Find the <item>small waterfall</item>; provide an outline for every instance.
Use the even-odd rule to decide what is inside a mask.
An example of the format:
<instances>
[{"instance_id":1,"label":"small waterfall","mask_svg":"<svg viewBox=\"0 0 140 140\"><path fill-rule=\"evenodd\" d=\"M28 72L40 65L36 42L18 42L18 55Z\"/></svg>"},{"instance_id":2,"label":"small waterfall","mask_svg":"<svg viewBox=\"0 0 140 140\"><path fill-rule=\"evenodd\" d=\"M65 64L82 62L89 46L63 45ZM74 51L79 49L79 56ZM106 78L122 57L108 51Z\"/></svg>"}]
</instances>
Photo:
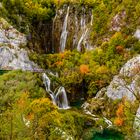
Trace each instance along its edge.
<instances>
[{"instance_id":1,"label":"small waterfall","mask_svg":"<svg viewBox=\"0 0 140 140\"><path fill-rule=\"evenodd\" d=\"M77 52L78 50L80 52L82 49L82 44L83 46L86 50L91 50L92 46L89 44L88 40L90 32L90 26L94 25L93 24L93 15L91 15L91 20L89 25L89 22L86 22L86 18L85 9L84 8L82 9L83 13L81 17L81 20L80 21L82 34L78 42L77 48Z\"/></svg>"},{"instance_id":2,"label":"small waterfall","mask_svg":"<svg viewBox=\"0 0 140 140\"><path fill-rule=\"evenodd\" d=\"M51 82L48 76L44 73L43 74L43 82L46 88L46 91L48 92L52 91L50 89L50 87Z\"/></svg>"},{"instance_id":3,"label":"small waterfall","mask_svg":"<svg viewBox=\"0 0 140 140\"><path fill-rule=\"evenodd\" d=\"M68 31L67 30L68 19L69 13L69 7L68 7L66 16L64 21L61 35L60 42L60 50L62 53L65 49L65 46L66 44Z\"/></svg>"},{"instance_id":4,"label":"small waterfall","mask_svg":"<svg viewBox=\"0 0 140 140\"><path fill-rule=\"evenodd\" d=\"M91 20L90 24L92 27L93 23L93 13L91 16Z\"/></svg>"},{"instance_id":5,"label":"small waterfall","mask_svg":"<svg viewBox=\"0 0 140 140\"><path fill-rule=\"evenodd\" d=\"M64 87L60 87L58 90L58 91L55 96L55 100L57 104L60 108L68 109L69 108L68 103L67 95Z\"/></svg>"},{"instance_id":6,"label":"small waterfall","mask_svg":"<svg viewBox=\"0 0 140 140\"><path fill-rule=\"evenodd\" d=\"M68 105L68 101L66 92L64 87L61 86L61 88L60 86L57 92L55 91L53 91L55 92L51 91L51 86L50 88L51 82L48 76L44 73L43 74L43 82L46 88L46 91L49 93L54 104L56 105L61 109L69 109L70 107Z\"/></svg>"},{"instance_id":7,"label":"small waterfall","mask_svg":"<svg viewBox=\"0 0 140 140\"><path fill-rule=\"evenodd\" d=\"M83 32L81 37L79 41L77 46L77 50L80 52L82 48L81 49L82 42L85 38L86 40L86 37L88 33L88 27L85 32Z\"/></svg>"}]
</instances>

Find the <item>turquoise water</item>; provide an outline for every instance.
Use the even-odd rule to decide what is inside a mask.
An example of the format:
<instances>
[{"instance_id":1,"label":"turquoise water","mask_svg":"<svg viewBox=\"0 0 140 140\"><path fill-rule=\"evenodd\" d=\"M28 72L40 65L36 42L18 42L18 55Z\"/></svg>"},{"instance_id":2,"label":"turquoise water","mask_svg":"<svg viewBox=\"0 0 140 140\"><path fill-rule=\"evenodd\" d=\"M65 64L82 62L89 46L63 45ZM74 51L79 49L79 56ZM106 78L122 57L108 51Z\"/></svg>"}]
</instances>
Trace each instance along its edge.
<instances>
[{"instance_id":1,"label":"turquoise water","mask_svg":"<svg viewBox=\"0 0 140 140\"><path fill-rule=\"evenodd\" d=\"M72 107L79 108L81 108L81 106L84 102L84 100L78 100L80 101L73 102L69 105Z\"/></svg>"},{"instance_id":2,"label":"turquoise water","mask_svg":"<svg viewBox=\"0 0 140 140\"><path fill-rule=\"evenodd\" d=\"M107 129L102 132L104 133L96 133L91 140L124 140L124 135L121 134L121 133L114 130L107 130Z\"/></svg>"},{"instance_id":3,"label":"turquoise water","mask_svg":"<svg viewBox=\"0 0 140 140\"><path fill-rule=\"evenodd\" d=\"M120 132L117 131L113 129L105 129L102 131L98 128L94 127L94 128L89 129L86 131L84 133L82 138L84 139L82 140L124 140L124 135Z\"/></svg>"}]
</instances>

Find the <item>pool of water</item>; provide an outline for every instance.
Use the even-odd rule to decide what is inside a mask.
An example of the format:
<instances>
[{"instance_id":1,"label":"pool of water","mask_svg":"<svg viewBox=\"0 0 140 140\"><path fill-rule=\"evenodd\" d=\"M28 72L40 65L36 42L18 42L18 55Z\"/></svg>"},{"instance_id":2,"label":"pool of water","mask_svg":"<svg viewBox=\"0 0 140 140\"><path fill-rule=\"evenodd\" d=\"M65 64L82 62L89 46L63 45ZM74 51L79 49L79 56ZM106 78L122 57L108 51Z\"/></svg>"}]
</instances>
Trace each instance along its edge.
<instances>
[{"instance_id":1,"label":"pool of water","mask_svg":"<svg viewBox=\"0 0 140 140\"><path fill-rule=\"evenodd\" d=\"M84 102L84 100L78 100L80 101L73 102L69 105L72 107L77 108L81 108L81 107Z\"/></svg>"},{"instance_id":2,"label":"pool of water","mask_svg":"<svg viewBox=\"0 0 140 140\"><path fill-rule=\"evenodd\" d=\"M121 133L114 130L110 130L106 129L101 133L97 133L93 136L91 140L124 140L124 135L121 134Z\"/></svg>"},{"instance_id":3,"label":"pool of water","mask_svg":"<svg viewBox=\"0 0 140 140\"><path fill-rule=\"evenodd\" d=\"M82 139L85 140L124 140L124 136L125 137L122 133L117 131L113 129L104 129L103 132L100 128L92 127L94 128L90 128L86 130L83 134Z\"/></svg>"}]
</instances>

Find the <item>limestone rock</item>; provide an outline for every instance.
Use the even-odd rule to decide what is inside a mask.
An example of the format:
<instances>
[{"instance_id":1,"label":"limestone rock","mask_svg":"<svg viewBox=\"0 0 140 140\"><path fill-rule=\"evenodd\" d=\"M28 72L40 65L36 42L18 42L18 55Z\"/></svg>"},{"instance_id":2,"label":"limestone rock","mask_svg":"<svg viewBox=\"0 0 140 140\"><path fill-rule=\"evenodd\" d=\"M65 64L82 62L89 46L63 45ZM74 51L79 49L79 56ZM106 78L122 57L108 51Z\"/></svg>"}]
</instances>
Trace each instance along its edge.
<instances>
[{"instance_id":1,"label":"limestone rock","mask_svg":"<svg viewBox=\"0 0 140 140\"><path fill-rule=\"evenodd\" d=\"M29 60L28 54L27 50L19 47L21 46L25 46L27 43L26 36L23 34L19 32L13 27L5 20L2 18L0 18L0 69L17 69L28 70L32 70L37 68L37 65L33 62Z\"/></svg>"},{"instance_id":2,"label":"limestone rock","mask_svg":"<svg viewBox=\"0 0 140 140\"><path fill-rule=\"evenodd\" d=\"M136 138L140 139L140 105L137 111L135 119L134 124L133 126L135 131L136 131L135 136L136 134Z\"/></svg>"},{"instance_id":3,"label":"limestone rock","mask_svg":"<svg viewBox=\"0 0 140 140\"><path fill-rule=\"evenodd\" d=\"M107 89L107 91L106 93L108 97L114 100L117 99L122 99L120 98L125 97L129 100L133 101L137 98L136 97L135 95L139 96L140 92L140 85L139 85L140 83L138 82L140 78L140 55L139 55L135 57L130 60L124 65L120 71L119 75L118 75L114 77L112 82L110 84Z\"/></svg>"}]
</instances>

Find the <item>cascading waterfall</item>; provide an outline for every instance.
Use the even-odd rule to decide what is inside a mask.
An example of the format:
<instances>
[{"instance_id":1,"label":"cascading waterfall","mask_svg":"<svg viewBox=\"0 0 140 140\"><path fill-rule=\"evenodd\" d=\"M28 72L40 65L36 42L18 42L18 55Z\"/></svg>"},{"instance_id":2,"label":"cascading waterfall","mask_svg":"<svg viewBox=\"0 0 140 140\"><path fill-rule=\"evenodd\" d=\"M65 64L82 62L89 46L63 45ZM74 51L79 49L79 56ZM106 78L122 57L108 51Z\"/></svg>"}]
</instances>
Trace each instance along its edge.
<instances>
[{"instance_id":1,"label":"cascading waterfall","mask_svg":"<svg viewBox=\"0 0 140 140\"><path fill-rule=\"evenodd\" d=\"M61 35L60 42L60 50L62 53L65 49L65 46L66 44L68 31L67 30L68 19L69 13L69 7L68 7L66 16L64 22Z\"/></svg>"},{"instance_id":2,"label":"cascading waterfall","mask_svg":"<svg viewBox=\"0 0 140 140\"><path fill-rule=\"evenodd\" d=\"M86 37L88 33L88 27L85 32L83 32L81 37L78 43L77 47L77 51L79 51L80 52L82 48L81 49L82 42Z\"/></svg>"},{"instance_id":3,"label":"cascading waterfall","mask_svg":"<svg viewBox=\"0 0 140 140\"><path fill-rule=\"evenodd\" d=\"M57 10L56 15L54 18L53 23L52 43L54 45L51 47L55 48L55 52L64 52L65 49L70 50L76 49L79 51L81 51L83 49L87 50L91 50L93 48L93 44L91 44L90 39L90 33L91 28L93 25L93 20L92 9L86 7L78 8L76 6L70 5L71 6L64 5L61 9ZM59 49L58 47L59 45Z\"/></svg>"},{"instance_id":4,"label":"cascading waterfall","mask_svg":"<svg viewBox=\"0 0 140 140\"><path fill-rule=\"evenodd\" d=\"M81 28L82 34L79 40L77 47L77 51L79 51L79 53L82 49L82 44L86 50L90 50L91 48L91 47L88 42L87 39L88 41L88 37L90 33L89 30L90 32L90 28L87 24L86 26L86 19L85 10L83 7L83 15L81 17L81 23L80 21L81 25ZM94 25L93 24L93 14L91 17L90 26Z\"/></svg>"},{"instance_id":5,"label":"cascading waterfall","mask_svg":"<svg viewBox=\"0 0 140 140\"><path fill-rule=\"evenodd\" d=\"M69 109L70 108L68 104L67 94L66 93L65 88L61 86L57 91L58 92L54 91L55 92L51 91L51 82L48 76L44 73L43 74L43 82L46 88L46 91L49 93L54 104L56 105L61 109Z\"/></svg>"}]
</instances>

